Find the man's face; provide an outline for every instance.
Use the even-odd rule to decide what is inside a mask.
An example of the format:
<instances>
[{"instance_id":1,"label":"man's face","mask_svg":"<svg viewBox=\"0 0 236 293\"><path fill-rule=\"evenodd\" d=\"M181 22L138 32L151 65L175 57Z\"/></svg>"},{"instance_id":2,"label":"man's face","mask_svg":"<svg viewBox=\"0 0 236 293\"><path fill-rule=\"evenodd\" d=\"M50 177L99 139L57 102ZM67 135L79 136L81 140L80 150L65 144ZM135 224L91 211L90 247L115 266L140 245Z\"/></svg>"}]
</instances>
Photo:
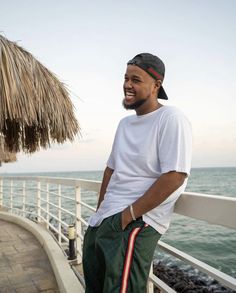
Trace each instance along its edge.
<instances>
[{"instance_id":1,"label":"man's face","mask_svg":"<svg viewBox=\"0 0 236 293\"><path fill-rule=\"evenodd\" d=\"M143 70L137 66L133 65L128 65L127 68L125 75L123 87L125 96L123 100L123 106L127 109L136 109L143 105L144 103L146 104L150 98L152 98L156 99L156 83L154 79L147 73Z\"/></svg>"}]
</instances>

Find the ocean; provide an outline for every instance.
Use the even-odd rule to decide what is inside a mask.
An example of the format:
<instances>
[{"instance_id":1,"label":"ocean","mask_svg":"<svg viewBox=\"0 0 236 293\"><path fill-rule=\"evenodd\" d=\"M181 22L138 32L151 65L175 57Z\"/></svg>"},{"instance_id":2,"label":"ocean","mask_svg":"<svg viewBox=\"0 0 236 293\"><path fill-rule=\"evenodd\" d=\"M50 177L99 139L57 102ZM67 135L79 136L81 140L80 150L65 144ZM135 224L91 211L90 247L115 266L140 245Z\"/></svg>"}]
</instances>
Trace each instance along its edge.
<instances>
[{"instance_id":1,"label":"ocean","mask_svg":"<svg viewBox=\"0 0 236 293\"><path fill-rule=\"evenodd\" d=\"M162 236L161 240L214 267L236 278L236 231L234 230L215 225L210 225L205 222L192 219L182 216L174 214L172 220L169 230ZM236 168L200 168L192 169L191 175L188 181L186 191L226 196L231 197L236 197ZM81 171L77 172L64 172L42 173L32 173L23 175L38 176L76 178L94 180L102 180L103 171ZM193 274L198 274L198 271L185 264L171 256L160 251L160 249L156 249L155 254L155 261L160 260L168 265L176 264L183 269L188 271ZM90 192L84 191L82 194L82 200L96 207L97 199L95 194ZM90 215L86 214L87 218Z\"/></svg>"}]
</instances>

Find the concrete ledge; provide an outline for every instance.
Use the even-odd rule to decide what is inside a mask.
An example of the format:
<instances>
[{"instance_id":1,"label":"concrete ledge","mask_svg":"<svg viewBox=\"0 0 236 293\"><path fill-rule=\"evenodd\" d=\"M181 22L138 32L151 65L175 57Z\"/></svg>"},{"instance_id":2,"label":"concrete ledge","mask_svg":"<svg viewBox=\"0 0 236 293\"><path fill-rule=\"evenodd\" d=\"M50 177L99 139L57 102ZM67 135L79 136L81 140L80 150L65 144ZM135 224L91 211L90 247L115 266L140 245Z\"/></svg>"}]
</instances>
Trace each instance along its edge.
<instances>
[{"instance_id":1,"label":"concrete ledge","mask_svg":"<svg viewBox=\"0 0 236 293\"><path fill-rule=\"evenodd\" d=\"M42 226L33 222L28 219L12 214L5 212L0 211L0 219L17 224L17 225L21 226L32 233L35 236L42 246L47 254L56 278L60 292L61 293L81 293L85 291L78 279L75 275L61 249L47 230Z\"/></svg>"}]
</instances>

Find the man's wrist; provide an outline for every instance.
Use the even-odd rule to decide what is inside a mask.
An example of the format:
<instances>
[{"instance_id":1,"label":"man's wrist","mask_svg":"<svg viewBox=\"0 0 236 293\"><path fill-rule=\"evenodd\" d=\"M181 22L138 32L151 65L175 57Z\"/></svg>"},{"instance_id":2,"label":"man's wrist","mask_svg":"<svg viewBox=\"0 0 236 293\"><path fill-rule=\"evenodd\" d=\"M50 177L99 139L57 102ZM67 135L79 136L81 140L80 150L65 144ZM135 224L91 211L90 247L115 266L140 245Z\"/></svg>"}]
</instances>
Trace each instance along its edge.
<instances>
[{"instance_id":1,"label":"man's wrist","mask_svg":"<svg viewBox=\"0 0 236 293\"><path fill-rule=\"evenodd\" d=\"M132 217L130 213L129 207L125 209L122 213L122 229L124 230L128 224L132 222L133 221Z\"/></svg>"}]
</instances>

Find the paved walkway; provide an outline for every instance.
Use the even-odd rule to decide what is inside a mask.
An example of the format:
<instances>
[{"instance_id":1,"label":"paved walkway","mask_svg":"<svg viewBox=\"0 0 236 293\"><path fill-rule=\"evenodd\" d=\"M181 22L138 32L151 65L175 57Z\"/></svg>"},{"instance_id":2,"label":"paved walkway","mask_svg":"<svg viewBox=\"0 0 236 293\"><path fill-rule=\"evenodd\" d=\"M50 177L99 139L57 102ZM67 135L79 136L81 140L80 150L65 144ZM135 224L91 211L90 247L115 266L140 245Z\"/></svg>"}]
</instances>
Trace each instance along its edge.
<instances>
[{"instance_id":1,"label":"paved walkway","mask_svg":"<svg viewBox=\"0 0 236 293\"><path fill-rule=\"evenodd\" d=\"M0 220L0 293L36 293L40 292L49 293L58 293L59 291L51 266L46 254L38 241L30 232L19 226L12 223Z\"/></svg>"}]
</instances>

